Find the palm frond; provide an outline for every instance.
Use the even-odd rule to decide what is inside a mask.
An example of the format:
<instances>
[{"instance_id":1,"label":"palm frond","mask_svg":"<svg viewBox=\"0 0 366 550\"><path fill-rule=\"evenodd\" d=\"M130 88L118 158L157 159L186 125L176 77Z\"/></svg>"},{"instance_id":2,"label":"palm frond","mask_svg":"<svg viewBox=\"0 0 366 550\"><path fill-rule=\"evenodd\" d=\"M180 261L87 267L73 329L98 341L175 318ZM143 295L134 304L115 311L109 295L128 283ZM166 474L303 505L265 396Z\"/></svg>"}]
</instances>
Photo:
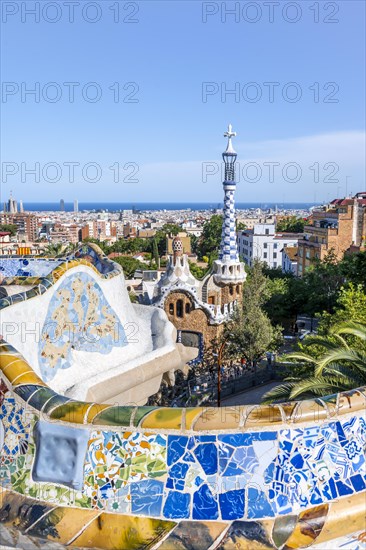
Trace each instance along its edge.
<instances>
[{"instance_id":1,"label":"palm frond","mask_svg":"<svg viewBox=\"0 0 366 550\"><path fill-rule=\"evenodd\" d=\"M302 362L315 363L316 359L310 355L302 352L292 352L294 353L287 354L284 356L286 360L293 360Z\"/></svg>"},{"instance_id":2,"label":"palm frond","mask_svg":"<svg viewBox=\"0 0 366 550\"><path fill-rule=\"evenodd\" d=\"M310 347L315 345L330 350L339 348L339 341L333 341L326 337L316 336L308 336L304 339L303 346L306 347ZM348 347L347 344L343 338L337 335L334 335L336 340L341 340L342 345Z\"/></svg>"},{"instance_id":3,"label":"palm frond","mask_svg":"<svg viewBox=\"0 0 366 550\"><path fill-rule=\"evenodd\" d=\"M293 387L289 398L294 399L303 394L307 394L310 396L319 397L324 396L351 388L353 387L353 379L349 379L339 373L337 375L317 376L302 380Z\"/></svg>"},{"instance_id":4,"label":"palm frond","mask_svg":"<svg viewBox=\"0 0 366 550\"><path fill-rule=\"evenodd\" d=\"M353 368L366 373L366 355L362 352L352 349L344 350L333 351L327 354L317 361L315 367L315 375L318 376L322 374L324 369L332 364L336 364L345 362L351 364Z\"/></svg>"},{"instance_id":5,"label":"palm frond","mask_svg":"<svg viewBox=\"0 0 366 550\"><path fill-rule=\"evenodd\" d=\"M339 323L330 329L330 333L333 335L335 334L339 335L342 334L346 334L354 336L359 338L362 340L366 340L366 325L362 323L354 322L342 322L344 323Z\"/></svg>"},{"instance_id":6,"label":"palm frond","mask_svg":"<svg viewBox=\"0 0 366 550\"><path fill-rule=\"evenodd\" d=\"M274 402L282 401L286 401L289 399L292 390L296 385L299 381L293 381L289 382L286 382L280 385L273 388L264 394L262 398L262 404L270 404Z\"/></svg>"}]
</instances>

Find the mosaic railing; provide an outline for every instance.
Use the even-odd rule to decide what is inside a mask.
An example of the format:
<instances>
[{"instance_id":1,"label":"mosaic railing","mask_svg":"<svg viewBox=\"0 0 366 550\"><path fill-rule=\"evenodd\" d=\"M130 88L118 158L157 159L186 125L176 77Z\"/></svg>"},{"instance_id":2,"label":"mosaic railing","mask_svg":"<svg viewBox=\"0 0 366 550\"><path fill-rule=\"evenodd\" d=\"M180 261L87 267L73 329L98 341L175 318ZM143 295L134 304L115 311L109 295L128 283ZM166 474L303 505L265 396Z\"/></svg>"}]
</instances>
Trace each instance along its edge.
<instances>
[{"instance_id":1,"label":"mosaic railing","mask_svg":"<svg viewBox=\"0 0 366 550\"><path fill-rule=\"evenodd\" d=\"M50 288L70 269L81 265L85 265L91 268L101 277L107 279L119 275L123 272L122 267L105 256L99 247L93 243L81 247L76 253L60 263L46 276L18 275L4 277L1 281L1 285L6 286L16 285L25 286L31 286L32 288L23 292L14 294L10 296L0 299L0 310L13 304L18 303L42 294ZM46 260L46 265L49 266L49 260ZM37 261L42 263L41 259Z\"/></svg>"},{"instance_id":2,"label":"mosaic railing","mask_svg":"<svg viewBox=\"0 0 366 550\"><path fill-rule=\"evenodd\" d=\"M9 257L0 257L0 276L7 278L8 277L26 276L27 277L40 277L48 275L52 270L65 261L64 259L46 258Z\"/></svg>"},{"instance_id":3,"label":"mosaic railing","mask_svg":"<svg viewBox=\"0 0 366 550\"><path fill-rule=\"evenodd\" d=\"M2 341L1 345L0 370L2 374L0 419L1 471L2 489L0 519L6 537L25 537L34 542L40 539L78 547L138 549L143 548L179 549L240 548L299 548L313 545L323 550L329 541L345 536L358 549L362 543L353 536L365 530L366 469L365 464L366 424L364 416L366 400L364 388L325 398L277 405L187 409L106 405L76 401L58 394L48 387L14 348Z\"/></svg>"}]
</instances>

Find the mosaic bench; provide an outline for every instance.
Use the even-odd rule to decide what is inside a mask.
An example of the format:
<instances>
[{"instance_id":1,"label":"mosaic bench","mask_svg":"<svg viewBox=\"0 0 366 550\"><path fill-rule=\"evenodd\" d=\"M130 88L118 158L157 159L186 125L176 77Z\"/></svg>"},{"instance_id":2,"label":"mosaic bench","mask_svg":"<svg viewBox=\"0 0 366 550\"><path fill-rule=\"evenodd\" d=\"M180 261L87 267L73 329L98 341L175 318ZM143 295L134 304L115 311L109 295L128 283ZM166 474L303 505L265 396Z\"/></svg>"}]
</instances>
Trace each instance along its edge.
<instances>
[{"instance_id":1,"label":"mosaic bench","mask_svg":"<svg viewBox=\"0 0 366 550\"><path fill-rule=\"evenodd\" d=\"M186 409L143 407L124 407L74 401L56 393L43 382L14 348L3 341L1 345L0 369L2 376L0 396L1 492L0 520L5 538L23 536L36 543L39 539L78 547L127 549L148 548L176 549L243 548L300 548L305 547L322 548L338 537L353 543L352 548L363 548L363 542L356 537L365 530L366 475L364 454L366 438L365 405L365 388L321 399L270 406L247 406L221 409L199 408Z\"/></svg>"},{"instance_id":2,"label":"mosaic bench","mask_svg":"<svg viewBox=\"0 0 366 550\"><path fill-rule=\"evenodd\" d=\"M319 399L268 406L251 406L215 408L165 408L141 406L121 406L76 400L54 391L33 369L16 348L2 339L0 346L0 545L21 548L77 548L187 550L250 550L308 548L323 550L360 550L365 548L366 469L365 464L366 424L365 416L366 387ZM116 275L116 266L91 246L78 258L71 258L41 279L49 281L49 289L70 267L85 264L107 279ZM0 305L4 308L33 297L26 292L4 298ZM39 295L48 290L42 282L31 279Z\"/></svg>"}]
</instances>

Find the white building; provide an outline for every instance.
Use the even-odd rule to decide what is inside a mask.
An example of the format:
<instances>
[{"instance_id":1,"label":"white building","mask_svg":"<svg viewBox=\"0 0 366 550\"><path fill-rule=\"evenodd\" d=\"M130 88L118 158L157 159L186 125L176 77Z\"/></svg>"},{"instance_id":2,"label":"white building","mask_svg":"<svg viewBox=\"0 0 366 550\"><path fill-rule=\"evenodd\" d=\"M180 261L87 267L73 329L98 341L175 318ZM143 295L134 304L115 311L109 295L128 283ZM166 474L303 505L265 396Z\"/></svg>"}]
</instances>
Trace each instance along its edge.
<instances>
[{"instance_id":1,"label":"white building","mask_svg":"<svg viewBox=\"0 0 366 550\"><path fill-rule=\"evenodd\" d=\"M239 254L242 256L245 263L251 266L255 258L261 261L267 263L268 267L273 268L282 268L283 260L283 251L284 247L288 246L292 247L297 246L298 240L302 234L284 233L276 233L275 224L256 224L252 230L245 230L238 232L238 242Z\"/></svg>"}]
</instances>

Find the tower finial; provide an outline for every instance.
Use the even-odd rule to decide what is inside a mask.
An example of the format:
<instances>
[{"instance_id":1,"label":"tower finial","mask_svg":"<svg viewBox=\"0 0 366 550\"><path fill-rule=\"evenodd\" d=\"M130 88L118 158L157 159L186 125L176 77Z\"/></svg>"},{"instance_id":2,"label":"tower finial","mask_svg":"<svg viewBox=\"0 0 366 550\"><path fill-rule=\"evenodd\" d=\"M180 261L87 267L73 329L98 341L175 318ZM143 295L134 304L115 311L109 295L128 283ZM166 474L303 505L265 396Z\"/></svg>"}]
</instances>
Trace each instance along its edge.
<instances>
[{"instance_id":1,"label":"tower finial","mask_svg":"<svg viewBox=\"0 0 366 550\"><path fill-rule=\"evenodd\" d=\"M232 130L232 126L230 123L228 126L228 131L224 133L224 137L228 137L230 139L231 137L235 137L237 135L235 131L234 133Z\"/></svg>"},{"instance_id":2,"label":"tower finial","mask_svg":"<svg viewBox=\"0 0 366 550\"><path fill-rule=\"evenodd\" d=\"M225 153L234 154L236 154L236 152L233 147L231 139L233 138L231 137L236 137L237 133L232 131L232 126L230 123L228 126L228 130L224 133L224 137L227 137L228 139L227 147Z\"/></svg>"}]
</instances>

